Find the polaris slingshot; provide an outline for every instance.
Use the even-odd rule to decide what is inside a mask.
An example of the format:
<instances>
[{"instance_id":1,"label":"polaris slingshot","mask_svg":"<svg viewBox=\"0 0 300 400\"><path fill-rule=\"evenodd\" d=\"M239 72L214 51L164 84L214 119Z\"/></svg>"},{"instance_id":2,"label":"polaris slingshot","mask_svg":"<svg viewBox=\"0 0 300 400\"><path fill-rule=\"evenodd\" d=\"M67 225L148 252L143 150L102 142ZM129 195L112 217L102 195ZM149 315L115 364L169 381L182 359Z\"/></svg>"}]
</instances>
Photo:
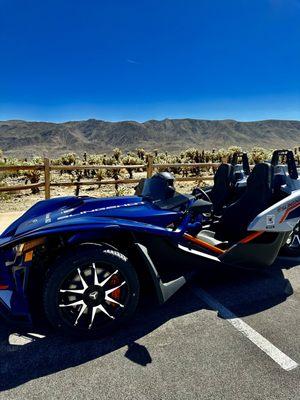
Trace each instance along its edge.
<instances>
[{"instance_id":1,"label":"polaris slingshot","mask_svg":"<svg viewBox=\"0 0 300 400\"><path fill-rule=\"evenodd\" d=\"M183 285L194 270L201 272L207 265L253 268L263 268L272 264L300 217L300 180L289 172L289 188L274 184L274 168L271 164L261 163L256 165L247 180L247 185L243 194L224 210L221 217L215 217L208 194L199 188L194 195L177 194L174 188L174 179L170 173L159 173L145 181L141 196L115 197L111 198L71 197L55 198L38 202L4 231L0 237L0 308L4 316L17 321L30 321L41 311L53 326L69 334L84 336L106 335L130 318L136 310L143 282L152 287L159 302L163 303Z\"/></svg>"},{"instance_id":2,"label":"polaris slingshot","mask_svg":"<svg viewBox=\"0 0 300 400\"><path fill-rule=\"evenodd\" d=\"M228 206L237 200L244 192L247 186L247 180L250 174L250 167L247 153L238 152L233 154L229 163L222 163L217 170L214 176L214 186L205 188L213 207L213 211L215 215L221 216L226 208ZM274 183L273 181L274 193L279 201L292 191L300 187L297 168L293 152L290 150L275 150L270 161L274 168ZM294 257L300 256L300 222L298 222L289 236L285 244L281 249L280 254Z\"/></svg>"}]
</instances>

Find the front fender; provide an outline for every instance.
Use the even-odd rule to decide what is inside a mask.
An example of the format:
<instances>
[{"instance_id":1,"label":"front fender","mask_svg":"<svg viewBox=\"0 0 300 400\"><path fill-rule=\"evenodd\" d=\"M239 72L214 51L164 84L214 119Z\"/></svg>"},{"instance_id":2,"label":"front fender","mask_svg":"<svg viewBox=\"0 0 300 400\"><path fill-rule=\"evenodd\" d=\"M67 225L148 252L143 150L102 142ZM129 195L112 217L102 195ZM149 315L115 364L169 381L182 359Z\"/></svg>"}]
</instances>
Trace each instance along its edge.
<instances>
[{"instance_id":1,"label":"front fender","mask_svg":"<svg viewBox=\"0 0 300 400\"><path fill-rule=\"evenodd\" d=\"M68 245L73 246L77 244L87 242L91 242L108 241L114 238L119 235L121 230L118 226L110 227L108 226L101 229L97 229L78 231L74 232L74 234L68 237L67 242Z\"/></svg>"},{"instance_id":2,"label":"front fender","mask_svg":"<svg viewBox=\"0 0 300 400\"><path fill-rule=\"evenodd\" d=\"M14 246L20 243L26 242L41 237L47 237L63 235L73 236L78 235L92 234L92 238L93 237L101 232L107 234L107 232L113 232L120 231L120 227L118 225L104 224L99 224L95 225L84 225L82 226L72 225L56 227L48 227L44 229L37 229L18 236L0 238L0 248L5 248Z\"/></svg>"}]
</instances>

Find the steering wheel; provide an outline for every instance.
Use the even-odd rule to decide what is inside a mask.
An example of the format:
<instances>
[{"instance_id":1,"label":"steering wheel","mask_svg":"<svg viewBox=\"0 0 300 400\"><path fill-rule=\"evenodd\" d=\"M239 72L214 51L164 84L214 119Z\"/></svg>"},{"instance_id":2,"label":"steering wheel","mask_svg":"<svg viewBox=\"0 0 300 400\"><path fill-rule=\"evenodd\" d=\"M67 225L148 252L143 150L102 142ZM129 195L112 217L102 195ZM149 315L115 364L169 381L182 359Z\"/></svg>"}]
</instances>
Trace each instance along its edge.
<instances>
[{"instance_id":1,"label":"steering wheel","mask_svg":"<svg viewBox=\"0 0 300 400\"><path fill-rule=\"evenodd\" d=\"M198 187L193 190L192 195L194 195L196 199L198 199L205 198L206 201L211 202L211 200L207 193L202 189L199 187Z\"/></svg>"}]
</instances>

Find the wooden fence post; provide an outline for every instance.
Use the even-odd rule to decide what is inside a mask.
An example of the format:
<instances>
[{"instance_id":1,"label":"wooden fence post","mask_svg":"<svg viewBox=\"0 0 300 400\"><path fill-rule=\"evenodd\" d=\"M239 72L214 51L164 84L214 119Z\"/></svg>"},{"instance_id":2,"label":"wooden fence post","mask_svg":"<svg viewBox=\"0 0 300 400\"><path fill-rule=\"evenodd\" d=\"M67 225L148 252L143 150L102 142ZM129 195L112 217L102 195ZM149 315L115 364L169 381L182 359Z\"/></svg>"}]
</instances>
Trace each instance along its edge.
<instances>
[{"instance_id":1,"label":"wooden fence post","mask_svg":"<svg viewBox=\"0 0 300 400\"><path fill-rule=\"evenodd\" d=\"M150 178L152 176L153 172L153 158L155 158L151 155L148 155L147 160L147 178Z\"/></svg>"},{"instance_id":2,"label":"wooden fence post","mask_svg":"<svg viewBox=\"0 0 300 400\"><path fill-rule=\"evenodd\" d=\"M49 158L44 158L44 170L45 188L45 199L50 199L50 162Z\"/></svg>"}]
</instances>

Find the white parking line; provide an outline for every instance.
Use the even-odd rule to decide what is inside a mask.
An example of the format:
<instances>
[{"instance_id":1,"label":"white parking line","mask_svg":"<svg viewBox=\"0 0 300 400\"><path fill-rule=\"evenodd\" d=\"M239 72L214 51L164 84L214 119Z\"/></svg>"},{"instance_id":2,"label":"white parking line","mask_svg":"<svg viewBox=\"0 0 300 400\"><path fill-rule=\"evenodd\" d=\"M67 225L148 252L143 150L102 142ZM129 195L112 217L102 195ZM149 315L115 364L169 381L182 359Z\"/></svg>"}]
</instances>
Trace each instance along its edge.
<instances>
[{"instance_id":1,"label":"white parking line","mask_svg":"<svg viewBox=\"0 0 300 400\"><path fill-rule=\"evenodd\" d=\"M37 340L45 338L45 336L40 334L34 333L21 334L17 333L13 333L9 335L8 342L10 345L19 346L27 345L28 344L37 341Z\"/></svg>"},{"instance_id":2,"label":"white parking line","mask_svg":"<svg viewBox=\"0 0 300 400\"><path fill-rule=\"evenodd\" d=\"M295 369L298 365L297 363L285 354L255 330L220 303L205 291L197 287L193 287L193 293L210 307L215 310L225 319L231 324L240 332L264 352L270 357L279 365L285 370L288 371Z\"/></svg>"}]
</instances>

